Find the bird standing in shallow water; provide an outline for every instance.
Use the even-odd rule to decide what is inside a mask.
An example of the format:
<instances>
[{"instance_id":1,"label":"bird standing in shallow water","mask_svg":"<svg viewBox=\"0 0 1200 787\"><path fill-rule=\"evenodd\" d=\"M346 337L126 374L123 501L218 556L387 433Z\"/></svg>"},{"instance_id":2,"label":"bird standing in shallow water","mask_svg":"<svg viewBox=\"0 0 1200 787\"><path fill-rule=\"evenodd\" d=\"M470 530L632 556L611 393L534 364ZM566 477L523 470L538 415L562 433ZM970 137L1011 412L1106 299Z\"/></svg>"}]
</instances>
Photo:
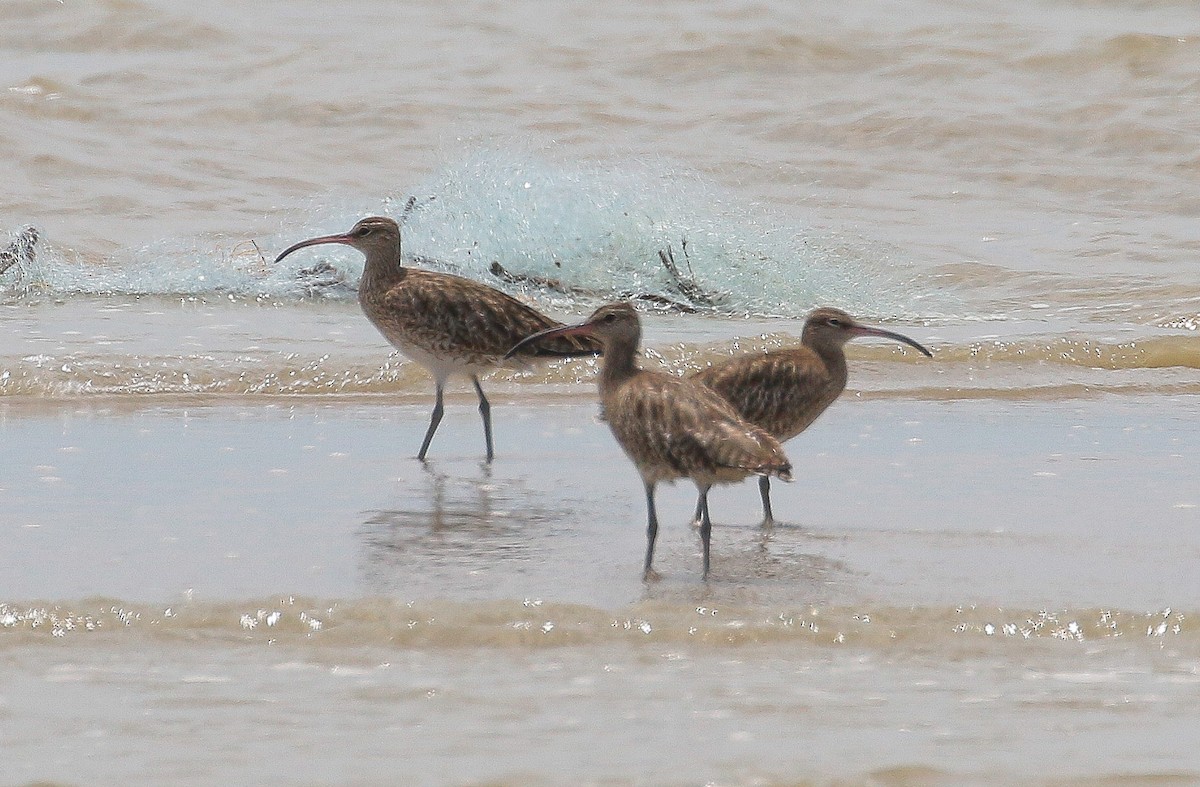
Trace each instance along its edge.
<instances>
[{"instance_id":1,"label":"bird standing in shallow water","mask_svg":"<svg viewBox=\"0 0 1200 787\"><path fill-rule=\"evenodd\" d=\"M479 375L504 362L509 349L529 335L562 325L510 296L478 282L458 276L403 267L398 222L385 217L368 217L359 221L348 233L311 238L292 245L276 257L276 263L301 248L322 244L345 244L363 253L366 259L357 297L366 316L397 350L429 371L436 383L436 401L418 457L423 461L443 414L444 385L452 373L469 376L479 397L479 408L484 424L487 463L494 457L489 403L480 384ZM562 357L597 354L600 345L584 338L565 337L536 344L517 354L516 365L533 358Z\"/></svg>"},{"instance_id":2,"label":"bird standing in shallow water","mask_svg":"<svg viewBox=\"0 0 1200 787\"><path fill-rule=\"evenodd\" d=\"M688 378L708 387L732 404L743 419L764 429L783 443L804 431L841 395L849 376L843 345L856 337L871 336L891 339L909 345L930 358L931 352L915 341L901 334L860 324L844 311L824 306L813 311L806 320L799 346L755 355L745 355L701 370ZM770 485L768 476L762 476L759 483L764 515L763 525L769 526L774 522L769 495ZM701 520L701 505L707 507L706 500L697 504L695 519Z\"/></svg>"},{"instance_id":3,"label":"bird standing in shallow water","mask_svg":"<svg viewBox=\"0 0 1200 787\"><path fill-rule=\"evenodd\" d=\"M640 369L636 361L641 332L638 314L628 302L602 306L583 324L551 329L529 337L511 350L519 354L527 347L558 336L591 336L603 343L603 364L598 382L604 417L619 444L636 466L644 483L648 513L647 544L643 579L653 579L652 561L658 525L654 497L656 483L690 477L699 489L704 576L709 573L711 524L707 507L707 493L713 484L738 482L749 475L774 475L789 481L791 467L778 441L765 431L741 419L729 403L704 386L676 376Z\"/></svg>"}]
</instances>

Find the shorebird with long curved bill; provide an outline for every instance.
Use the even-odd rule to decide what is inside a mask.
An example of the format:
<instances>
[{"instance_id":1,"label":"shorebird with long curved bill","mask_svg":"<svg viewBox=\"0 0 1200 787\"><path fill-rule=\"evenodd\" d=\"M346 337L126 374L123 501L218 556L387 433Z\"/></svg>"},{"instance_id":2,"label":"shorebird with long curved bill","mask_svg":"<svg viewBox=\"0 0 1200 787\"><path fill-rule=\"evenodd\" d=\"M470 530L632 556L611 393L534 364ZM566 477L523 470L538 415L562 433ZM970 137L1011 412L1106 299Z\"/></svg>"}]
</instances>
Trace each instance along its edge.
<instances>
[{"instance_id":1,"label":"shorebird with long curved bill","mask_svg":"<svg viewBox=\"0 0 1200 787\"><path fill-rule=\"evenodd\" d=\"M706 386L673 375L641 369L636 362L641 335L639 316L629 303L616 303L601 307L583 324L551 329L529 337L511 349L513 354L523 352L530 346L550 339L576 336L591 337L603 344L603 359L599 380L599 391L604 417L618 443L636 466L644 484L648 516L647 541L643 578L649 581L658 577L651 567L658 527L654 496L656 483L690 477L699 490L704 577L709 574L711 526L706 499L713 484L738 482L750 475L773 475L790 481L790 464L779 442L764 430L741 419L731 405Z\"/></svg>"},{"instance_id":2,"label":"shorebird with long curved bill","mask_svg":"<svg viewBox=\"0 0 1200 787\"><path fill-rule=\"evenodd\" d=\"M365 267L358 288L358 300L366 316L398 351L430 372L436 384L436 402L417 458L423 462L442 417L444 388L449 376L459 374L469 377L477 391L485 435L487 463L494 458L490 405L478 377L498 365L522 366L530 360L597 354L600 344L582 337L564 337L536 343L509 360L513 346L529 335L563 325L500 291L461 276L404 267L401 255L401 235L398 222L386 217L369 217L358 221L348 233L315 237L292 245L276 257L276 263L301 248L324 244L339 244L352 247L365 255Z\"/></svg>"},{"instance_id":3,"label":"shorebird with long curved bill","mask_svg":"<svg viewBox=\"0 0 1200 787\"><path fill-rule=\"evenodd\" d=\"M848 381L848 370L844 349L846 343L857 337L880 337L903 343L932 358L932 352L903 334L861 324L843 310L823 306L811 312L806 320L799 345L765 353L740 356L695 372L689 379L707 386L729 402L743 419L764 429L783 444L803 432L841 395ZM765 527L773 524L769 478L763 475L759 481ZM700 521L705 500L697 503L695 521Z\"/></svg>"}]
</instances>

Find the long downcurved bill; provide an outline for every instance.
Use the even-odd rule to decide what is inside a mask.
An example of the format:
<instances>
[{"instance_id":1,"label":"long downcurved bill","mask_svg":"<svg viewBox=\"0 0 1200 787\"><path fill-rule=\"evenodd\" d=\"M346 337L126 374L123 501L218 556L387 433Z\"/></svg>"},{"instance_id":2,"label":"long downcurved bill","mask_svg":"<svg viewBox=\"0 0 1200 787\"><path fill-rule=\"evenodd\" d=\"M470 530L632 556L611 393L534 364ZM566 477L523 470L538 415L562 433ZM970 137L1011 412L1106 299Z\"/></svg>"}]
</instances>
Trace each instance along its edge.
<instances>
[{"instance_id":1,"label":"long downcurved bill","mask_svg":"<svg viewBox=\"0 0 1200 787\"><path fill-rule=\"evenodd\" d=\"M511 348L504 356L505 360L510 359L527 347L540 341L549 338L581 335L588 336L592 335L592 327L591 323L586 322L581 324L561 326L544 330L526 337Z\"/></svg>"},{"instance_id":2,"label":"long downcurved bill","mask_svg":"<svg viewBox=\"0 0 1200 787\"><path fill-rule=\"evenodd\" d=\"M859 325L851 329L854 336L871 336L890 339L910 346L916 349L927 357L933 357L931 352L926 348L914 340L901 334L883 329Z\"/></svg>"},{"instance_id":3,"label":"long downcurved bill","mask_svg":"<svg viewBox=\"0 0 1200 787\"><path fill-rule=\"evenodd\" d=\"M302 248L323 244L335 244L350 245L350 236L346 234L336 234L325 236L317 237L301 241L291 246L278 255L275 259L276 264L277 263L292 253Z\"/></svg>"}]
</instances>

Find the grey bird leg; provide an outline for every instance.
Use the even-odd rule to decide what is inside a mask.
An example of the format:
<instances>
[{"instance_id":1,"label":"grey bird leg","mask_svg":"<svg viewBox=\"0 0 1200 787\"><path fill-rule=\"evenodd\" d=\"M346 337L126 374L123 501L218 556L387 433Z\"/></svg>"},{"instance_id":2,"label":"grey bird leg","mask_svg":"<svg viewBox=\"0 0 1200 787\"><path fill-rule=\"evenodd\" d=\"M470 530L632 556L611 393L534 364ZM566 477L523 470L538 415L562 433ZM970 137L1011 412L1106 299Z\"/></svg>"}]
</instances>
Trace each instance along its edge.
<instances>
[{"instance_id":1,"label":"grey bird leg","mask_svg":"<svg viewBox=\"0 0 1200 787\"><path fill-rule=\"evenodd\" d=\"M702 518L700 528L700 532L703 548L703 578L707 579L709 573L710 563L710 551L711 521L708 506L707 495L711 486L707 485L700 488L700 506L702 510Z\"/></svg>"},{"instance_id":2,"label":"grey bird leg","mask_svg":"<svg viewBox=\"0 0 1200 787\"><path fill-rule=\"evenodd\" d=\"M763 527L770 527L775 524L770 501L770 484L769 477L764 475L760 477L759 482L760 493L762 502L764 517L762 524Z\"/></svg>"},{"instance_id":3,"label":"grey bird leg","mask_svg":"<svg viewBox=\"0 0 1200 787\"><path fill-rule=\"evenodd\" d=\"M440 381L436 383L436 400L434 408L431 415L431 420L422 445L417 458L421 461L425 461L426 454L432 439L441 420L443 415L443 385Z\"/></svg>"},{"instance_id":4,"label":"grey bird leg","mask_svg":"<svg viewBox=\"0 0 1200 787\"><path fill-rule=\"evenodd\" d=\"M486 397L480 383L478 377L473 375L472 381L479 397L479 410L481 414L484 426L486 447L486 463L492 463L494 454L493 449L493 443L489 401Z\"/></svg>"},{"instance_id":5,"label":"grey bird leg","mask_svg":"<svg viewBox=\"0 0 1200 787\"><path fill-rule=\"evenodd\" d=\"M693 518L690 524L694 527L698 527L702 523L703 505L702 499L698 498Z\"/></svg>"},{"instance_id":6,"label":"grey bird leg","mask_svg":"<svg viewBox=\"0 0 1200 787\"><path fill-rule=\"evenodd\" d=\"M645 483L648 516L647 537L647 550L645 558L643 580L646 582L658 579L657 573L653 571L652 566L653 555L658 528L658 524L654 499L654 491L655 487L653 483Z\"/></svg>"}]
</instances>

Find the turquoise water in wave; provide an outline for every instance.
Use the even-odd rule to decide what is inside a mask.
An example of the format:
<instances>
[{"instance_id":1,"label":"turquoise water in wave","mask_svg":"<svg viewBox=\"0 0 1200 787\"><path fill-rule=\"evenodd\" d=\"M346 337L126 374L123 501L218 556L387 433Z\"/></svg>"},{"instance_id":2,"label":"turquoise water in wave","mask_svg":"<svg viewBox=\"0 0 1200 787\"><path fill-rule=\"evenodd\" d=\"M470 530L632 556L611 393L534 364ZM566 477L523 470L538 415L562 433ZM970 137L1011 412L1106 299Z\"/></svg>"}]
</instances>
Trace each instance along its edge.
<instances>
[{"instance_id":1,"label":"turquoise water in wave","mask_svg":"<svg viewBox=\"0 0 1200 787\"><path fill-rule=\"evenodd\" d=\"M308 236L345 231L362 215L377 213L405 220L404 249L410 263L460 274L570 310L629 296L663 308L729 315L799 317L823 302L840 304L868 317L919 317L944 313L952 299L943 293L930 296L917 268L894 249L851 234L825 232L785 221L766 208L741 199L691 169L660 160L638 159L602 163L558 160L529 152L477 150L433 173L426 181L369 203L342 204L332 198L316 200L271 238L165 238L150 246L103 259L45 244L33 264L12 272L0 286L8 298L32 294L138 294L290 300L314 297L351 298L363 265L360 254L340 247L323 247L272 263L279 250ZM498 262L506 276L493 271Z\"/></svg>"}]
</instances>

